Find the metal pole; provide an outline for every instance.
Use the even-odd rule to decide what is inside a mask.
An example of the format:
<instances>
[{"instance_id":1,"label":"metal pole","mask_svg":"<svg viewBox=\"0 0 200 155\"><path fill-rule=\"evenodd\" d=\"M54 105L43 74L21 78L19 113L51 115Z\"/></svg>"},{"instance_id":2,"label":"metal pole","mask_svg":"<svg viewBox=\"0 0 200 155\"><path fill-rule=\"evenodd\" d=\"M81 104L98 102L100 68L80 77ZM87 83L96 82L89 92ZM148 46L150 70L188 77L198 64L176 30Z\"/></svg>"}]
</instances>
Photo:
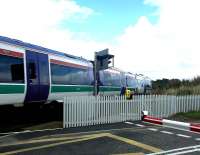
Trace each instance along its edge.
<instances>
[{"instance_id":1,"label":"metal pole","mask_svg":"<svg viewBox=\"0 0 200 155\"><path fill-rule=\"evenodd\" d=\"M112 59L112 67L114 67L114 56Z\"/></svg>"},{"instance_id":2,"label":"metal pole","mask_svg":"<svg viewBox=\"0 0 200 155\"><path fill-rule=\"evenodd\" d=\"M97 93L97 83L98 85L97 81L98 83L97 78L97 52L95 52L94 61L94 94L96 97Z\"/></svg>"}]
</instances>

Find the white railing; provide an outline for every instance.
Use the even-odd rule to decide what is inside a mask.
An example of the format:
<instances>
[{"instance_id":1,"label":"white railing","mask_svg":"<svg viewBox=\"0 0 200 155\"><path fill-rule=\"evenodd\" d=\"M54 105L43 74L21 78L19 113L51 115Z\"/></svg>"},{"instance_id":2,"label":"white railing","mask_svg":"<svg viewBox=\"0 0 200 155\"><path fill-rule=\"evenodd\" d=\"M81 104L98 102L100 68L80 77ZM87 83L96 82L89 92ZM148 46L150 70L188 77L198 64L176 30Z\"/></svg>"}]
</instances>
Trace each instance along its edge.
<instances>
[{"instance_id":1,"label":"white railing","mask_svg":"<svg viewBox=\"0 0 200 155\"><path fill-rule=\"evenodd\" d=\"M144 96L142 100L143 109L141 110L146 110L150 113L148 114L154 116L159 117L167 117L177 113L182 112L196 111L200 110L200 96L198 95L179 96L165 95L151 95L149 96Z\"/></svg>"},{"instance_id":2,"label":"white railing","mask_svg":"<svg viewBox=\"0 0 200 155\"><path fill-rule=\"evenodd\" d=\"M176 113L180 112L195 111L200 109L200 96L178 96L156 95L142 95L138 96L134 96L132 100L128 100L124 97L114 96L96 96L98 97L91 96L65 97L64 101L63 122L63 126L67 128L68 127L86 126L91 125L113 123L127 121L137 120L141 120L141 111L145 110L149 112L149 115L160 117L167 117Z\"/></svg>"},{"instance_id":3,"label":"white railing","mask_svg":"<svg viewBox=\"0 0 200 155\"><path fill-rule=\"evenodd\" d=\"M120 122L128 120L139 120L141 116L141 103L136 103L139 101L135 100L127 100L123 97L104 96L104 97L100 96L96 97L92 96L82 96L78 97L67 97L65 98L64 107L64 127L68 127L85 126L89 125L102 124Z\"/></svg>"}]
</instances>

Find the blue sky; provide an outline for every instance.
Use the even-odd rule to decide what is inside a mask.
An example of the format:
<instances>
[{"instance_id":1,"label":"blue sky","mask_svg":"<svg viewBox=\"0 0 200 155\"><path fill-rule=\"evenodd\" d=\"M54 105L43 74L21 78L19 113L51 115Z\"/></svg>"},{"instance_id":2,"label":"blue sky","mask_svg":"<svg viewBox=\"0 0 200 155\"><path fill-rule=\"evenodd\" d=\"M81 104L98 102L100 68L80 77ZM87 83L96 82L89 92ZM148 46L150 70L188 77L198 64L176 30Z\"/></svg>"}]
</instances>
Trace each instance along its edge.
<instances>
[{"instance_id":1,"label":"blue sky","mask_svg":"<svg viewBox=\"0 0 200 155\"><path fill-rule=\"evenodd\" d=\"M83 32L89 36L90 37L97 41L107 41L112 40L117 36L123 33L124 29L130 25L134 25L141 16L147 16L151 23L155 24L157 20L157 16L153 16L153 14L157 8L149 5L145 5L143 1L141 0L76 0L76 3L91 8L95 11L87 20L79 22L77 20L63 21L61 25L62 25L63 28L67 28L66 27L72 31L77 32Z\"/></svg>"}]
</instances>

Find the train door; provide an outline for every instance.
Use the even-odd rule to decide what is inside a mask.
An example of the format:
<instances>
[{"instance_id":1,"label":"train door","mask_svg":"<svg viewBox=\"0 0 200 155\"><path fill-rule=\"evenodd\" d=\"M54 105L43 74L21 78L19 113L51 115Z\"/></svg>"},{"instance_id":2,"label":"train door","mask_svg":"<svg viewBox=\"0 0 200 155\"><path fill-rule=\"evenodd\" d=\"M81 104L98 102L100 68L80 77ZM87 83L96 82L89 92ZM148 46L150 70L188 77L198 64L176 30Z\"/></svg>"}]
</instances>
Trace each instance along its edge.
<instances>
[{"instance_id":1,"label":"train door","mask_svg":"<svg viewBox=\"0 0 200 155\"><path fill-rule=\"evenodd\" d=\"M43 102L47 100L49 92L49 68L48 55L40 53L33 52L31 51L26 51L26 60L27 84L27 91L25 101L25 103L34 102Z\"/></svg>"}]
</instances>

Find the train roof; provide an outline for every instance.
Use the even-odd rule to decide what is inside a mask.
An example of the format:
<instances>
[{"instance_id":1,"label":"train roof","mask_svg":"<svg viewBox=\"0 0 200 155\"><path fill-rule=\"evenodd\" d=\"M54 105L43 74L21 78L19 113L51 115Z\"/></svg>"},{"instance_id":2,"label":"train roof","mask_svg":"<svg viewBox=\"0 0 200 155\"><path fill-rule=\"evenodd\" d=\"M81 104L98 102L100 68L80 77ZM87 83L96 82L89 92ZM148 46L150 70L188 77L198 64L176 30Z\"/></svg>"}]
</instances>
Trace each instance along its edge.
<instances>
[{"instance_id":1,"label":"train roof","mask_svg":"<svg viewBox=\"0 0 200 155\"><path fill-rule=\"evenodd\" d=\"M9 38L4 36L0 36L0 42L3 42L15 45L24 47L28 49L31 49L40 51L44 52L48 54L59 55L57 56L67 57L80 60L84 61L88 61L86 62L90 61L81 57L76 56L64 53L54 50L50 49L40 46L25 42L24 42L20 40Z\"/></svg>"},{"instance_id":2,"label":"train roof","mask_svg":"<svg viewBox=\"0 0 200 155\"><path fill-rule=\"evenodd\" d=\"M126 73L124 71L118 68L114 67L110 67L104 71L115 71L121 73Z\"/></svg>"},{"instance_id":3,"label":"train roof","mask_svg":"<svg viewBox=\"0 0 200 155\"><path fill-rule=\"evenodd\" d=\"M131 76L135 77L135 74L134 74L130 72L125 72L126 77L127 76Z\"/></svg>"}]
</instances>

